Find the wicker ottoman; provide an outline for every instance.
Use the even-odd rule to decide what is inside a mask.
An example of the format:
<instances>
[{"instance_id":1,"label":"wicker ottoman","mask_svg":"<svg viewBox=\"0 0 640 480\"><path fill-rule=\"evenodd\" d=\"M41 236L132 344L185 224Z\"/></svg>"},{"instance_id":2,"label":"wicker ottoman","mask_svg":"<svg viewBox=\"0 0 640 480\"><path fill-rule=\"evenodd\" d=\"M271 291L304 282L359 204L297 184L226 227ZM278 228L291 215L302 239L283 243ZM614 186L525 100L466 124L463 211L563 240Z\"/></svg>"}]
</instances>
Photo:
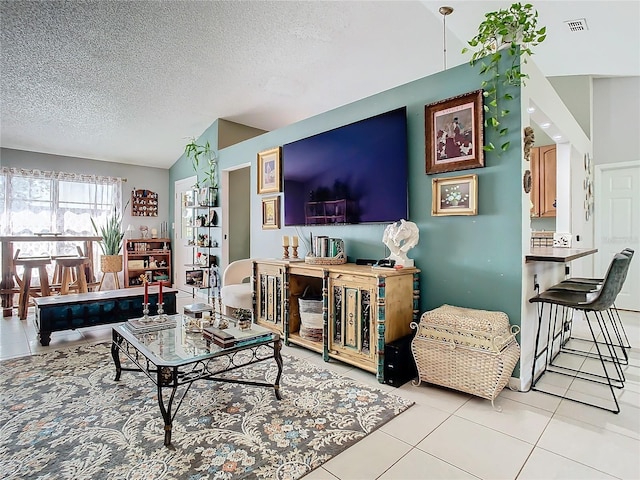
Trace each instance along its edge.
<instances>
[{"instance_id":1,"label":"wicker ottoman","mask_svg":"<svg viewBox=\"0 0 640 480\"><path fill-rule=\"evenodd\" d=\"M411 327L418 330L412 342L412 352L417 366L419 379L418 384L422 381L450 388L491 400L494 407L494 400L506 385L520 356L520 348L515 338L520 329L516 326L510 326L508 316L502 312L477 310L447 305L443 305L422 315L419 324L412 323Z\"/></svg>"}]
</instances>

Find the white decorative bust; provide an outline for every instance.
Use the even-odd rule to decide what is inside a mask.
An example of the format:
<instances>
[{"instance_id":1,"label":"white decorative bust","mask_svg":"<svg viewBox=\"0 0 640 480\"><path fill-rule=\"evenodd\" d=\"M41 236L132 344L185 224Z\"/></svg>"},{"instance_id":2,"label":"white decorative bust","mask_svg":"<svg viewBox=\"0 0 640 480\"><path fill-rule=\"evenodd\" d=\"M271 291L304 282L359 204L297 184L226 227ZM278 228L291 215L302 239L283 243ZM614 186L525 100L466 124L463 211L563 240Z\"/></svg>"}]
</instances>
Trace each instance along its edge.
<instances>
[{"instance_id":1,"label":"white decorative bust","mask_svg":"<svg viewBox=\"0 0 640 480\"><path fill-rule=\"evenodd\" d=\"M389 225L385 229L382 241L389 249L391 253L387 258L391 260L395 260L395 264L405 267L414 267L414 260L407 257L407 252L418 244L419 236L419 230L417 226L414 222L409 222L402 219Z\"/></svg>"}]
</instances>

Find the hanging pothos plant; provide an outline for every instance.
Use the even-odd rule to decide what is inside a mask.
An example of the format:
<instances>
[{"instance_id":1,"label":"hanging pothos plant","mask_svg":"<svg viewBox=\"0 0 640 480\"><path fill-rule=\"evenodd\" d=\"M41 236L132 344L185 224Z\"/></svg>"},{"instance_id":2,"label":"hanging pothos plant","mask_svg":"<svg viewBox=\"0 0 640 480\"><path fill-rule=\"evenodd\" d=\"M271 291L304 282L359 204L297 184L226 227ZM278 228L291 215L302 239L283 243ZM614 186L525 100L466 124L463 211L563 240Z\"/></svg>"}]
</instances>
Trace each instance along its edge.
<instances>
[{"instance_id":1,"label":"hanging pothos plant","mask_svg":"<svg viewBox=\"0 0 640 480\"><path fill-rule=\"evenodd\" d=\"M218 158L215 151L211 147L209 141L202 145L198 144L193 136L185 146L184 152L186 157L191 160L193 169L196 174L196 184L193 186L197 189L200 188L199 171L201 161L206 161L206 168L204 171L204 178L202 186L208 186L212 188L218 188Z\"/></svg>"},{"instance_id":2,"label":"hanging pothos plant","mask_svg":"<svg viewBox=\"0 0 640 480\"><path fill-rule=\"evenodd\" d=\"M527 57L533 54L531 47L539 44L546 39L546 27L537 28L538 11L530 4L513 3L509 8L487 13L483 22L479 25L477 34L467 44L476 49L469 63L473 66L476 62L481 61L480 74L486 77L481 84L484 91L485 128L491 128L501 137L506 137L508 129L501 122L510 114L504 103L514 98L509 92L500 93L498 85L511 86L523 86L528 75L522 73L520 65L527 62ZM509 57L509 64L504 71L500 70L500 64L504 54ZM491 141L483 147L486 152L497 149ZM500 145L501 150L506 151L511 143L506 141ZM470 48L463 48L462 53L468 52Z\"/></svg>"}]
</instances>

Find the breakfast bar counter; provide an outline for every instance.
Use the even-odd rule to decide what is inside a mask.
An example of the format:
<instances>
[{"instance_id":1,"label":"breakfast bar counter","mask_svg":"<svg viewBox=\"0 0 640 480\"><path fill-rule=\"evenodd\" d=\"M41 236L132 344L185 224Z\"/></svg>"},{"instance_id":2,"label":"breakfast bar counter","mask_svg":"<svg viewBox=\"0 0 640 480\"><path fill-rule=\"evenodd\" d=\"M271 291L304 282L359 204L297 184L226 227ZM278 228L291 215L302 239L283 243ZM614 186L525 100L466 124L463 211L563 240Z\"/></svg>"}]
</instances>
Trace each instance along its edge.
<instances>
[{"instance_id":1,"label":"breakfast bar counter","mask_svg":"<svg viewBox=\"0 0 640 480\"><path fill-rule=\"evenodd\" d=\"M529 254L525 255L525 263L538 262L542 261L547 262L564 263L597 253L597 248L587 248L581 249L577 248L555 247L532 247Z\"/></svg>"}]
</instances>

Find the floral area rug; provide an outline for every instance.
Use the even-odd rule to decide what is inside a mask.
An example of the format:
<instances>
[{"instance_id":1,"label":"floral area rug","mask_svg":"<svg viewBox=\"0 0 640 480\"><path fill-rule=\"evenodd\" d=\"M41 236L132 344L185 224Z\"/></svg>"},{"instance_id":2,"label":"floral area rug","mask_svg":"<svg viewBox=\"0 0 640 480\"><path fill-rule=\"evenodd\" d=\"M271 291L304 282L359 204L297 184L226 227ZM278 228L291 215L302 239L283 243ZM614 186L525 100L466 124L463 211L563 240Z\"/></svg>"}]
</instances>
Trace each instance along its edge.
<instances>
[{"instance_id":1,"label":"floral area rug","mask_svg":"<svg viewBox=\"0 0 640 480\"><path fill-rule=\"evenodd\" d=\"M119 382L114 381L115 369L108 344L96 344L0 362L0 479L154 479L294 479L302 477L411 406L411 402L369 386L362 385L302 360L285 356L281 385L282 401L277 401L273 388L204 381L195 382L185 397L173 421L172 447L163 446L164 432L155 385L142 373L124 371ZM264 361L236 371L244 377L273 382L278 370L274 361Z\"/></svg>"}]
</instances>

